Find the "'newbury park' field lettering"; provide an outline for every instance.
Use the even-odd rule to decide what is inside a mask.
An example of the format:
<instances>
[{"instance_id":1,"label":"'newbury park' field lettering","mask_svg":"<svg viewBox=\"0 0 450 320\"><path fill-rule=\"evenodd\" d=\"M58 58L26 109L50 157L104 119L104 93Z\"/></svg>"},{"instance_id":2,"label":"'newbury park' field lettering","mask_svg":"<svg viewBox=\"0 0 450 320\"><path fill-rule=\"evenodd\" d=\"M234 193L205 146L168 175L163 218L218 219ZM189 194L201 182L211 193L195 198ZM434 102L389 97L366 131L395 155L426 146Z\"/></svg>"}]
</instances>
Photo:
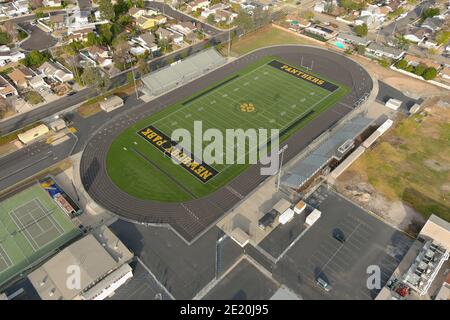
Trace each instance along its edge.
<instances>
[{"instance_id":1,"label":"'newbury park' field lettering","mask_svg":"<svg viewBox=\"0 0 450 320\"><path fill-rule=\"evenodd\" d=\"M170 156L176 163L180 165L199 180L205 183L218 174L218 171L213 168L206 163L197 160L179 147L177 142L174 141L153 126L148 126L136 132L151 144L166 155Z\"/></svg>"}]
</instances>

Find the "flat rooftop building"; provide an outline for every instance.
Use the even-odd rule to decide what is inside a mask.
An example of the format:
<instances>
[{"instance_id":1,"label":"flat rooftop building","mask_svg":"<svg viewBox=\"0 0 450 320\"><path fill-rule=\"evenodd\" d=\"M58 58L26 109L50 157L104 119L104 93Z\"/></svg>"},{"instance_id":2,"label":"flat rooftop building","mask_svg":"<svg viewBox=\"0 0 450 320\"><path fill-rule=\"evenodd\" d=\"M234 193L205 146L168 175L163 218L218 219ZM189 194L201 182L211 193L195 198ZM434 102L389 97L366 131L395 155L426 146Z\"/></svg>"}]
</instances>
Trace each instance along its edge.
<instances>
[{"instance_id":1,"label":"flat rooftop building","mask_svg":"<svg viewBox=\"0 0 450 320\"><path fill-rule=\"evenodd\" d=\"M83 300L94 299L101 300L112 294L114 290L132 276L131 267L126 263L134 256L123 244L107 227L103 226L99 229L68 246L29 275L29 278L42 300Z\"/></svg>"}]
</instances>

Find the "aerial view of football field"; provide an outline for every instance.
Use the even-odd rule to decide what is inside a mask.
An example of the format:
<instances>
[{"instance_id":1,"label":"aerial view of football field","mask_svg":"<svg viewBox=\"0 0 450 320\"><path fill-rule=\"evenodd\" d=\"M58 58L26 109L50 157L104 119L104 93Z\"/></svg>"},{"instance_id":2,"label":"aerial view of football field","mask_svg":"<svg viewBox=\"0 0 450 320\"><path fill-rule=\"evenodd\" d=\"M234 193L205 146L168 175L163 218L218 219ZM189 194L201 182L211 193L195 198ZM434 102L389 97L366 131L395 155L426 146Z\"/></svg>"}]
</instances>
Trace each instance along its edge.
<instances>
[{"instance_id":1,"label":"aerial view of football field","mask_svg":"<svg viewBox=\"0 0 450 320\"><path fill-rule=\"evenodd\" d=\"M287 64L275 57L266 57L244 68L230 76L200 92L193 92L192 96L138 122L121 133L113 142L109 150L106 163L108 175L117 186L130 195L140 199L168 202L180 202L203 197L225 185L247 168L250 164L219 164L197 163L193 158L189 165L178 165L171 160L170 148L174 145L170 138L173 131L180 128L188 130L194 139L194 121L201 121L203 132L213 127L224 133L226 129L279 129L281 142L340 100L350 90L345 86L328 80L323 76L296 65ZM224 148L224 153L236 151ZM203 142L204 147L210 142ZM246 147L247 154L251 148ZM236 155L236 161L241 155Z\"/></svg>"}]
</instances>

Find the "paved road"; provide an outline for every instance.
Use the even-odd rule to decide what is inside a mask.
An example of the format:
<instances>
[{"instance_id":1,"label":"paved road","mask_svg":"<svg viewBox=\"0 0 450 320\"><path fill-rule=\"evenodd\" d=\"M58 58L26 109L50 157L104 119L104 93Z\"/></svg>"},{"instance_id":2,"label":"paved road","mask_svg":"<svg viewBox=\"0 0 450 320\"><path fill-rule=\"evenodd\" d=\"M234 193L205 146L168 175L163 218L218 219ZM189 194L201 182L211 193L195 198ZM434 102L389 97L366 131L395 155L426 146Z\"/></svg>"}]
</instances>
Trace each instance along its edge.
<instances>
[{"instance_id":1,"label":"paved road","mask_svg":"<svg viewBox=\"0 0 450 320\"><path fill-rule=\"evenodd\" d=\"M78 6L80 9L81 10L88 10L92 8L92 4L91 0L78 0L77 3L78 1Z\"/></svg>"},{"instance_id":2,"label":"paved road","mask_svg":"<svg viewBox=\"0 0 450 320\"><path fill-rule=\"evenodd\" d=\"M35 50L40 51L45 50L52 47L57 44L57 39L53 37L48 33L44 32L43 30L36 26L35 26L28 22L23 22L21 23L17 24L29 34L29 38L24 41L20 44L20 48L26 51L30 51Z\"/></svg>"},{"instance_id":3,"label":"paved road","mask_svg":"<svg viewBox=\"0 0 450 320\"><path fill-rule=\"evenodd\" d=\"M215 35L222 32L221 30L210 25L204 23L186 14L176 10L170 6L166 4L160 2L150 1L146 1L144 5L148 8L155 8L162 12L166 15L173 18L177 19L179 21L187 22L192 21L196 21L197 26L199 26L200 30L211 36Z\"/></svg>"},{"instance_id":4,"label":"paved road","mask_svg":"<svg viewBox=\"0 0 450 320\"><path fill-rule=\"evenodd\" d=\"M69 139L57 145L53 146L44 142L38 142L32 144L4 157L0 158L0 190L3 190L49 167L66 158L70 153L76 142L76 138L71 135Z\"/></svg>"},{"instance_id":5,"label":"paved road","mask_svg":"<svg viewBox=\"0 0 450 320\"><path fill-rule=\"evenodd\" d=\"M427 1L424 1L417 6L412 10L403 18L397 21L393 21L388 25L382 28L380 33L387 38L391 38L397 33L404 29L411 23L415 21L419 18L421 14L423 9L431 7L435 4L435 0L431 0Z\"/></svg>"}]
</instances>

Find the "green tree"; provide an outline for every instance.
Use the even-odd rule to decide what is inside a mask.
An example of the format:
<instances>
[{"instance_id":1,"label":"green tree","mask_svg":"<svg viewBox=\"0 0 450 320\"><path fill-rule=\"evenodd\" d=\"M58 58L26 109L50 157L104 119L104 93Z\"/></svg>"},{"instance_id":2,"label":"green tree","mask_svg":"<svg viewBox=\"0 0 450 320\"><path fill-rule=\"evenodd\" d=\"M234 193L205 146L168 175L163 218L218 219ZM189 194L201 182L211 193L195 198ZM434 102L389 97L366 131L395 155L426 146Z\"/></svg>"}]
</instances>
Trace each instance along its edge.
<instances>
[{"instance_id":1,"label":"green tree","mask_svg":"<svg viewBox=\"0 0 450 320\"><path fill-rule=\"evenodd\" d=\"M132 25L133 21L133 18L131 16L127 15L123 15L121 16L120 16L117 22L123 27Z\"/></svg>"},{"instance_id":2,"label":"green tree","mask_svg":"<svg viewBox=\"0 0 450 320\"><path fill-rule=\"evenodd\" d=\"M366 50L366 47L363 45L358 45L356 48L357 53L360 55L364 55Z\"/></svg>"},{"instance_id":3,"label":"green tree","mask_svg":"<svg viewBox=\"0 0 450 320\"><path fill-rule=\"evenodd\" d=\"M354 28L354 32L360 37L364 37L367 36L368 30L367 24L363 23L365 24L355 26Z\"/></svg>"},{"instance_id":4,"label":"green tree","mask_svg":"<svg viewBox=\"0 0 450 320\"><path fill-rule=\"evenodd\" d=\"M436 42L440 45L446 44L446 43L450 41L450 31L446 30L441 30L437 32L436 31L435 38Z\"/></svg>"},{"instance_id":5,"label":"green tree","mask_svg":"<svg viewBox=\"0 0 450 320\"><path fill-rule=\"evenodd\" d=\"M110 45L112 42L113 38L113 34L111 30L111 25L109 24L103 24L99 26L99 29L100 43L106 45Z\"/></svg>"},{"instance_id":6,"label":"green tree","mask_svg":"<svg viewBox=\"0 0 450 320\"><path fill-rule=\"evenodd\" d=\"M436 69L431 67L432 68L428 68L423 72L422 77L426 80L430 80L434 79L437 75L437 71Z\"/></svg>"},{"instance_id":7,"label":"green tree","mask_svg":"<svg viewBox=\"0 0 450 320\"><path fill-rule=\"evenodd\" d=\"M207 21L210 25L211 24L215 24L215 16L214 14L210 14L209 16L208 14Z\"/></svg>"},{"instance_id":8,"label":"green tree","mask_svg":"<svg viewBox=\"0 0 450 320\"><path fill-rule=\"evenodd\" d=\"M35 13L35 20L37 20L45 17L45 13L41 10L37 10Z\"/></svg>"},{"instance_id":9,"label":"green tree","mask_svg":"<svg viewBox=\"0 0 450 320\"><path fill-rule=\"evenodd\" d=\"M254 22L253 17L244 10L239 10L238 15L235 19L235 24L242 28L246 32L250 31L254 29Z\"/></svg>"},{"instance_id":10,"label":"green tree","mask_svg":"<svg viewBox=\"0 0 450 320\"><path fill-rule=\"evenodd\" d=\"M86 68L85 67L83 74L81 75L81 79L84 85L87 86L94 87L100 91L102 93L106 92L106 91L109 87L110 84L109 77L105 74L99 69L95 67L90 66Z\"/></svg>"},{"instance_id":11,"label":"green tree","mask_svg":"<svg viewBox=\"0 0 450 320\"><path fill-rule=\"evenodd\" d=\"M158 44L160 48L161 53L163 53L163 54L169 51L171 47L170 44L170 42L166 39L160 39L158 43Z\"/></svg>"},{"instance_id":12,"label":"green tree","mask_svg":"<svg viewBox=\"0 0 450 320\"><path fill-rule=\"evenodd\" d=\"M127 1L122 0L118 0L116 4L113 6L114 10L114 15L115 17L119 17L127 13L130 7L129 8L130 3Z\"/></svg>"},{"instance_id":13,"label":"green tree","mask_svg":"<svg viewBox=\"0 0 450 320\"><path fill-rule=\"evenodd\" d=\"M135 4L137 8L144 8L144 0L136 0Z\"/></svg>"},{"instance_id":14,"label":"green tree","mask_svg":"<svg viewBox=\"0 0 450 320\"><path fill-rule=\"evenodd\" d=\"M380 61L379 59L379 64L383 67L388 68L390 66L391 62L389 60L385 59L381 59Z\"/></svg>"},{"instance_id":15,"label":"green tree","mask_svg":"<svg viewBox=\"0 0 450 320\"><path fill-rule=\"evenodd\" d=\"M50 56L48 53L42 53L38 51L34 50L27 54L24 60L24 64L29 67L37 67L43 64L44 62L49 60Z\"/></svg>"},{"instance_id":16,"label":"green tree","mask_svg":"<svg viewBox=\"0 0 450 320\"><path fill-rule=\"evenodd\" d=\"M110 21L114 21L115 15L115 11L111 1L109 0L99 0L99 9L102 20L103 19Z\"/></svg>"},{"instance_id":17,"label":"green tree","mask_svg":"<svg viewBox=\"0 0 450 320\"><path fill-rule=\"evenodd\" d=\"M313 19L314 17L314 12L310 10L303 12L302 15L303 18L309 21Z\"/></svg>"},{"instance_id":18,"label":"green tree","mask_svg":"<svg viewBox=\"0 0 450 320\"><path fill-rule=\"evenodd\" d=\"M10 43L11 43L11 37L8 33L4 32L0 32L0 45L6 45Z\"/></svg>"},{"instance_id":19,"label":"green tree","mask_svg":"<svg viewBox=\"0 0 450 320\"><path fill-rule=\"evenodd\" d=\"M136 63L137 69L137 70L141 76L147 74L150 70L149 66L144 57L138 57L137 64Z\"/></svg>"},{"instance_id":20,"label":"green tree","mask_svg":"<svg viewBox=\"0 0 450 320\"><path fill-rule=\"evenodd\" d=\"M98 45L100 41L100 40L95 32L89 32L87 36L87 40L86 42L87 46L91 46Z\"/></svg>"},{"instance_id":21,"label":"green tree","mask_svg":"<svg viewBox=\"0 0 450 320\"><path fill-rule=\"evenodd\" d=\"M405 70L408 66L408 62L404 59L401 60L398 61L398 63L397 61L395 65L397 68Z\"/></svg>"},{"instance_id":22,"label":"green tree","mask_svg":"<svg viewBox=\"0 0 450 320\"><path fill-rule=\"evenodd\" d=\"M90 66L86 68L85 68L82 75L81 76L82 83L87 86L95 86L101 82L101 77L102 77L100 72L102 72L98 70L100 69Z\"/></svg>"},{"instance_id":23,"label":"green tree","mask_svg":"<svg viewBox=\"0 0 450 320\"><path fill-rule=\"evenodd\" d=\"M414 73L419 76L422 76L427 68L427 66L422 64L420 64L416 66L414 70Z\"/></svg>"},{"instance_id":24,"label":"green tree","mask_svg":"<svg viewBox=\"0 0 450 320\"><path fill-rule=\"evenodd\" d=\"M422 19L430 18L436 16L440 14L440 9L438 8L432 7L434 8L428 8L423 11L422 15Z\"/></svg>"}]
</instances>

